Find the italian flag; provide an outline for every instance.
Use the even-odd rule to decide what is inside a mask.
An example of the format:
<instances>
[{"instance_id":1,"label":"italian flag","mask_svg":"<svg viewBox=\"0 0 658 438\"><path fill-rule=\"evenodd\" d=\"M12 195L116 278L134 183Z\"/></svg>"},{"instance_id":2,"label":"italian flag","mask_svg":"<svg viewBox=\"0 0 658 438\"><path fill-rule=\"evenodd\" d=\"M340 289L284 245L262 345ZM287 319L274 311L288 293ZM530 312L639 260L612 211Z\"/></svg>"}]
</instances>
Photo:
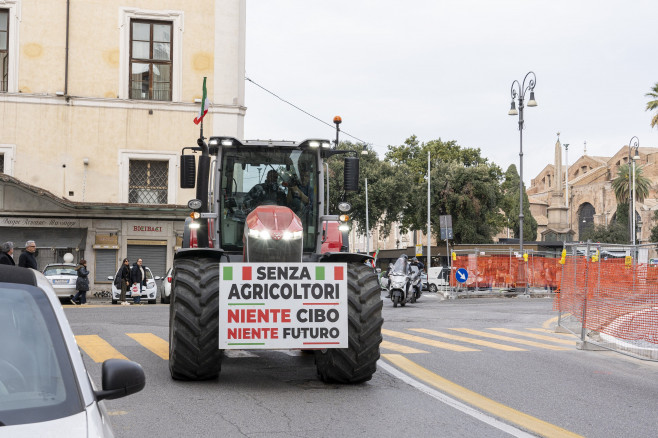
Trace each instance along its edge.
<instances>
[{"instance_id":1,"label":"italian flag","mask_svg":"<svg viewBox=\"0 0 658 438\"><path fill-rule=\"evenodd\" d=\"M194 123L198 125L200 123L201 123L205 115L207 114L209 105L210 104L208 99L207 96L206 81L206 77L204 77L203 86L203 95L201 101L201 106L199 114L194 120Z\"/></svg>"}]
</instances>

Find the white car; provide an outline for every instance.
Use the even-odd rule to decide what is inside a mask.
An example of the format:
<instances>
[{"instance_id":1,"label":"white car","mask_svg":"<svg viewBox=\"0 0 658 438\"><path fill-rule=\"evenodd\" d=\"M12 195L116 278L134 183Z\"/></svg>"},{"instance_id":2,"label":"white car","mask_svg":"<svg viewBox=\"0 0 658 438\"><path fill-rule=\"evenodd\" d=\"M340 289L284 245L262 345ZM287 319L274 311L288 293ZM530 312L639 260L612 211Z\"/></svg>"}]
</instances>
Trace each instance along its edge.
<instances>
[{"instance_id":1,"label":"white car","mask_svg":"<svg viewBox=\"0 0 658 438\"><path fill-rule=\"evenodd\" d=\"M173 268L170 268L167 272L162 282L161 297L161 303L165 304L169 304L171 295L172 275Z\"/></svg>"},{"instance_id":2,"label":"white car","mask_svg":"<svg viewBox=\"0 0 658 438\"><path fill-rule=\"evenodd\" d=\"M57 296L61 298L70 298L71 296L76 294L76 282L78 277L75 264L67 263L52 263L54 264L49 264L44 268L43 273L52 286Z\"/></svg>"},{"instance_id":3,"label":"white car","mask_svg":"<svg viewBox=\"0 0 658 438\"><path fill-rule=\"evenodd\" d=\"M16 438L39 437L64 437L68 438L109 437L113 436L103 399L114 399L138 392L145 387L145 374L141 366L135 362L119 359L109 359L102 364L102 390L96 390L86 370L83 359L61 304L50 283L42 273L34 270L0 264L0 422L0 436Z\"/></svg>"},{"instance_id":4,"label":"white car","mask_svg":"<svg viewBox=\"0 0 658 438\"><path fill-rule=\"evenodd\" d=\"M157 290L157 285L156 280L160 280L159 276L154 277L151 271L148 267L144 267L147 283L146 287L142 291L141 295L141 299L147 299L149 304L156 304ZM116 287L113 282L112 287L112 304L116 304L120 301L121 289ZM132 301L130 293L130 290L128 290L126 299L130 302ZM118 273L118 270L114 277L108 275L108 279L113 281Z\"/></svg>"}]
</instances>

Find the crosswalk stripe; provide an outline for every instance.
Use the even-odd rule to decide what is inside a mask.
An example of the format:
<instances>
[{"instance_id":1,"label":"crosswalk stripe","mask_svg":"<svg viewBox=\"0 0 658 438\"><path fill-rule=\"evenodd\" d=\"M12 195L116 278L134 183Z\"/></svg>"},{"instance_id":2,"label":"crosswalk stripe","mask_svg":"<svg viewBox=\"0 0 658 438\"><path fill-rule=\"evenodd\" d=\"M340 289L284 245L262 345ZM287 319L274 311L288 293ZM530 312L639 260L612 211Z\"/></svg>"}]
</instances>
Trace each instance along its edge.
<instances>
[{"instance_id":1,"label":"crosswalk stripe","mask_svg":"<svg viewBox=\"0 0 658 438\"><path fill-rule=\"evenodd\" d=\"M551 335L565 338L574 339L574 335L569 333L564 333L556 332L553 330L546 329L540 328L527 328L527 330L529 330L544 333L551 334Z\"/></svg>"},{"instance_id":2,"label":"crosswalk stripe","mask_svg":"<svg viewBox=\"0 0 658 438\"><path fill-rule=\"evenodd\" d=\"M528 351L522 348L500 344L495 343L478 339L475 339L441 332L433 330L418 328L412 328L410 330L430 335L459 341L463 342L470 343L495 349L506 351Z\"/></svg>"},{"instance_id":3,"label":"crosswalk stripe","mask_svg":"<svg viewBox=\"0 0 658 438\"><path fill-rule=\"evenodd\" d=\"M78 346L93 360L98 363L101 363L108 359L116 358L117 359L127 359L127 358L98 335L80 335L75 336Z\"/></svg>"},{"instance_id":4,"label":"crosswalk stripe","mask_svg":"<svg viewBox=\"0 0 658 438\"><path fill-rule=\"evenodd\" d=\"M428 353L427 351L421 350L411 347L409 347L404 345L398 344L384 340L381 344L380 347L385 349L407 354L424 353Z\"/></svg>"},{"instance_id":5,"label":"crosswalk stripe","mask_svg":"<svg viewBox=\"0 0 658 438\"><path fill-rule=\"evenodd\" d=\"M151 333L126 333L126 335L130 337L136 341L147 349L155 354L161 358L165 360L169 360L169 346L168 342L157 336Z\"/></svg>"},{"instance_id":6,"label":"crosswalk stripe","mask_svg":"<svg viewBox=\"0 0 658 438\"><path fill-rule=\"evenodd\" d=\"M569 340L561 339L544 335L537 334L531 333L527 333L522 331L505 328L490 328L490 330L494 330L506 333L518 335L546 341L553 342L566 345L575 345L575 340Z\"/></svg>"},{"instance_id":7,"label":"crosswalk stripe","mask_svg":"<svg viewBox=\"0 0 658 438\"><path fill-rule=\"evenodd\" d=\"M450 328L453 330L477 336L486 337L530 346L552 350L560 350L558 351L571 350L568 348L552 345L521 339L505 336L493 334L481 331L464 328Z\"/></svg>"},{"instance_id":8,"label":"crosswalk stripe","mask_svg":"<svg viewBox=\"0 0 658 438\"><path fill-rule=\"evenodd\" d=\"M455 344L451 344L425 338L418 336L410 335L405 333L394 331L386 329L382 329L382 333L386 335L398 338L403 339L422 344L453 351L465 352L476 351L481 351L479 350L470 348Z\"/></svg>"}]
</instances>

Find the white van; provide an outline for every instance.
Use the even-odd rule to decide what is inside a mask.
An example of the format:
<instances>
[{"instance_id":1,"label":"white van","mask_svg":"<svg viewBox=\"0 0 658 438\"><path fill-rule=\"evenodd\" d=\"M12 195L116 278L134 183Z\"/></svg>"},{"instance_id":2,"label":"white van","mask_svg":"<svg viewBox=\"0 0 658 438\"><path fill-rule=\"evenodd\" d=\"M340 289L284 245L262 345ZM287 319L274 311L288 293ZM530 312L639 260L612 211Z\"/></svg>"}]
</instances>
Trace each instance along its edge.
<instances>
[{"instance_id":1,"label":"white van","mask_svg":"<svg viewBox=\"0 0 658 438\"><path fill-rule=\"evenodd\" d=\"M447 278L447 268L441 267L432 267L428 268L427 283L429 292L435 293L440 289L438 288L443 288L449 285Z\"/></svg>"}]
</instances>

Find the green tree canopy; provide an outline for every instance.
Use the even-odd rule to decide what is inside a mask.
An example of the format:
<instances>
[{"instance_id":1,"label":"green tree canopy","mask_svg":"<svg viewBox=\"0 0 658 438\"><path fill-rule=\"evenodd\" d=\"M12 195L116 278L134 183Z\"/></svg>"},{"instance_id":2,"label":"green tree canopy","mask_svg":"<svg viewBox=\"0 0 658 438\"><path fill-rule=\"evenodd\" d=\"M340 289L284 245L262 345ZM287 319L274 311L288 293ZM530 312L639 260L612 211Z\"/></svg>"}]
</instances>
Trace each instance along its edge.
<instances>
[{"instance_id":1,"label":"green tree canopy","mask_svg":"<svg viewBox=\"0 0 658 438\"><path fill-rule=\"evenodd\" d=\"M520 177L514 164L507 168L502 186L502 199L500 203L500 207L504 212L507 226L512 230L515 238L519 238L520 234L519 207L519 203L520 199L519 194ZM537 230L538 224L530 212L529 200L524 186L524 197L523 208L524 222L523 239L529 241L535 241L537 238Z\"/></svg>"},{"instance_id":2,"label":"green tree canopy","mask_svg":"<svg viewBox=\"0 0 658 438\"><path fill-rule=\"evenodd\" d=\"M653 111L658 109L658 82L653 87L651 92L648 93L644 96L652 98L652 100L648 101L646 107L646 111ZM650 124L652 128L658 126L658 112L653 115L652 119Z\"/></svg>"},{"instance_id":3,"label":"green tree canopy","mask_svg":"<svg viewBox=\"0 0 658 438\"><path fill-rule=\"evenodd\" d=\"M629 191L629 164L624 164L618 167L617 177L612 182L612 186L618 203L626 203L627 207L630 198ZM635 173L635 183L636 199L641 202L648 197L651 185L651 181L643 175L643 166L636 166ZM630 167L631 171L631 179L632 177L632 167Z\"/></svg>"}]
</instances>

